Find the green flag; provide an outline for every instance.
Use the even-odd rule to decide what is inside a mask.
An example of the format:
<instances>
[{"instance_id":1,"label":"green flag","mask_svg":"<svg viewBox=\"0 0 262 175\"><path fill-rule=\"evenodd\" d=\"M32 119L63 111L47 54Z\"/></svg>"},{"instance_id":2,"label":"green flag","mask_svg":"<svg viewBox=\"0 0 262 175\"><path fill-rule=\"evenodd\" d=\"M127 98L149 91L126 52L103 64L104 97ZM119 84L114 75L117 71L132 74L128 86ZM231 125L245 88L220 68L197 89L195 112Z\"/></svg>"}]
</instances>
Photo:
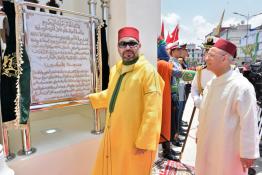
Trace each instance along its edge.
<instances>
[{"instance_id":1,"label":"green flag","mask_svg":"<svg viewBox=\"0 0 262 175\"><path fill-rule=\"evenodd\" d=\"M256 35L256 39L255 48L252 56L252 60L255 62L256 62L257 52L259 48L259 32L260 34L259 30Z\"/></svg>"},{"instance_id":2,"label":"green flag","mask_svg":"<svg viewBox=\"0 0 262 175\"><path fill-rule=\"evenodd\" d=\"M26 124L28 120L29 117L31 100L30 95L30 64L28 56L26 51L23 46L22 51L22 56L23 64L21 65L22 71L22 75L21 73L19 81L20 91L20 99L19 97L20 103L20 119L19 123L22 124Z\"/></svg>"}]
</instances>

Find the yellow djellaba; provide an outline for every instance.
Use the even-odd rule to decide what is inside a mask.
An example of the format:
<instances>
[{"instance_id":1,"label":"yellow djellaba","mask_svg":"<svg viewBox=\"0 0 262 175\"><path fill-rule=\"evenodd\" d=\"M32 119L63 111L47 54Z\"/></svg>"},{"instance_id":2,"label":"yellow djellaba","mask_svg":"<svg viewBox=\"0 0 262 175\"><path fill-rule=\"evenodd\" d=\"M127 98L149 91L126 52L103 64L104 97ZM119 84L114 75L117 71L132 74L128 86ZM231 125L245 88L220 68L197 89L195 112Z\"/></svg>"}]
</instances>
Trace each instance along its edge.
<instances>
[{"instance_id":1,"label":"yellow djellaba","mask_svg":"<svg viewBox=\"0 0 262 175\"><path fill-rule=\"evenodd\" d=\"M89 97L93 108L107 108L106 120L106 124L104 133L97 156L97 159L93 171L93 175L150 175L152 166L159 141L161 128L162 108L162 96L164 84L163 81L153 66L141 55L135 64L129 65L123 65L121 60L118 64L111 69L108 89L99 93L91 94ZM137 148L140 149L147 150L141 154L135 154Z\"/></svg>"}]
</instances>

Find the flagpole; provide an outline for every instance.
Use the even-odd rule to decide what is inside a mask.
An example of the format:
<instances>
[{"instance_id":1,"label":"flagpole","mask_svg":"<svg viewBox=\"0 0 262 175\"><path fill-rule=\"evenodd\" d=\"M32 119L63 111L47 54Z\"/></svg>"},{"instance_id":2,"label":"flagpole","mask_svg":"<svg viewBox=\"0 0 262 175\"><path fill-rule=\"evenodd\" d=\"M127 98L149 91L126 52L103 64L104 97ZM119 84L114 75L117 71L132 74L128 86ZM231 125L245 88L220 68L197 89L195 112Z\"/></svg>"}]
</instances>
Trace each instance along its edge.
<instances>
[{"instance_id":1,"label":"flagpole","mask_svg":"<svg viewBox=\"0 0 262 175\"><path fill-rule=\"evenodd\" d=\"M96 31L96 23L94 19L91 19L92 35L91 42L92 40L92 54L93 66L92 64L93 70L93 88L95 93L99 91L98 83L97 83L99 80L98 73L98 69L96 55L96 43L95 39ZM101 119L100 117L101 111L97 109L94 109L94 130L91 131L92 134L100 134L104 131L101 128ZM89 7L90 13L92 16L96 16L96 4L97 4L96 0L89 0L88 5L89 3Z\"/></svg>"},{"instance_id":2,"label":"flagpole","mask_svg":"<svg viewBox=\"0 0 262 175\"><path fill-rule=\"evenodd\" d=\"M189 134L191 128L195 113L196 109L196 108L194 105L190 120L188 128L187 128L185 140L183 145L182 148L179 159L181 162L182 158L184 151L187 141Z\"/></svg>"},{"instance_id":3,"label":"flagpole","mask_svg":"<svg viewBox=\"0 0 262 175\"><path fill-rule=\"evenodd\" d=\"M164 21L162 21L161 30L161 36L164 40L165 39L164 28Z\"/></svg>"},{"instance_id":4,"label":"flagpole","mask_svg":"<svg viewBox=\"0 0 262 175\"><path fill-rule=\"evenodd\" d=\"M109 0L101 0L102 15L102 19L104 20L106 25L110 24L109 23ZM108 27L105 28L106 32L106 39L108 42Z\"/></svg>"},{"instance_id":5,"label":"flagpole","mask_svg":"<svg viewBox=\"0 0 262 175\"><path fill-rule=\"evenodd\" d=\"M15 3L16 17L16 40L17 44L16 45L17 49L16 50L17 60L17 64L21 66L21 70L21 74L18 79L21 80L22 71L22 67L21 65L23 64L25 60L24 59L23 52L25 52L27 51L22 49L25 45L25 40L26 42L25 35L26 31L25 24L26 18L24 12L24 8L26 7L22 4L24 3ZM17 155L18 154L20 156L24 155L28 156L36 152L36 148L32 147L31 140L30 125L30 121L28 120L23 124L19 123L19 128L21 132L22 144L22 149L18 151ZM19 85L20 86L18 94L19 93L21 96L21 86ZM21 103L21 99L19 99L19 103ZM30 108L28 105L28 110L30 110ZM19 114L21 110L22 109L19 109ZM29 113L28 116L29 118Z\"/></svg>"},{"instance_id":6,"label":"flagpole","mask_svg":"<svg viewBox=\"0 0 262 175\"><path fill-rule=\"evenodd\" d=\"M214 35L216 37L220 37L220 36L222 25L223 20L225 11L224 9L223 12L221 16L220 21L215 30Z\"/></svg>"}]
</instances>

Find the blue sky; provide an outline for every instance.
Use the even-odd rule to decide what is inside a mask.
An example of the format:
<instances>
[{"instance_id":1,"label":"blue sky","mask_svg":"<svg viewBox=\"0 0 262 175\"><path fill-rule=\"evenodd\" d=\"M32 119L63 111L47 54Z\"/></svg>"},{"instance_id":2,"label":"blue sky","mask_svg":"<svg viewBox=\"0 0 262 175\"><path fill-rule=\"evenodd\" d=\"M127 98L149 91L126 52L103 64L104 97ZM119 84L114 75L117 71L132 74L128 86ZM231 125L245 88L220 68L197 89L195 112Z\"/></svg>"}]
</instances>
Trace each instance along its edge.
<instances>
[{"instance_id":1,"label":"blue sky","mask_svg":"<svg viewBox=\"0 0 262 175\"><path fill-rule=\"evenodd\" d=\"M246 18L233 14L233 12L237 12L247 16L249 14L250 16L255 14L262 13L262 0L178 0L161 0L162 19L165 24L165 30L166 34L168 29L171 32L178 22L180 27L179 39L183 42L191 43L195 43L199 44L203 42L205 35L211 32L214 27L218 24L222 14L222 13L225 8L225 13L223 22L222 26L228 26L232 24L237 25L243 20L244 20L246 24ZM262 25L262 15L250 18L249 23L254 27Z\"/></svg>"}]
</instances>

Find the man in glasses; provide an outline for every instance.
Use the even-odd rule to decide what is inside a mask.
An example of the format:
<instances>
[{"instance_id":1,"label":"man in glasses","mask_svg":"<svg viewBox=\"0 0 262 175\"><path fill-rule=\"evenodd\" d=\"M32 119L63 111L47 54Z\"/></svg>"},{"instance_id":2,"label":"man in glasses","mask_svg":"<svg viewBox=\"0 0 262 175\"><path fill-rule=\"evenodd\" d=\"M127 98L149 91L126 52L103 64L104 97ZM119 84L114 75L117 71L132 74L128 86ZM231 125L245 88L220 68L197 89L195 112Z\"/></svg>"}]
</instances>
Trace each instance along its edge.
<instances>
[{"instance_id":1,"label":"man in glasses","mask_svg":"<svg viewBox=\"0 0 262 175\"><path fill-rule=\"evenodd\" d=\"M141 45L139 41L139 31L133 27L124 27L118 31L118 52L122 59L111 69L110 74L109 84L107 89L99 93L92 94L88 96L93 108L107 108L106 120L106 124L103 138L100 145L95 166L93 171L93 175L143 175L150 174L156 151L157 150L160 136L161 127L162 97L164 83L154 67L146 60L144 56L139 54Z\"/></svg>"},{"instance_id":2,"label":"man in glasses","mask_svg":"<svg viewBox=\"0 0 262 175\"><path fill-rule=\"evenodd\" d=\"M191 95L193 99L195 107L198 108L199 108L202 100L202 94L205 87L208 81L209 81L215 76L214 73L209 70L208 70L206 65L203 65L196 68L197 73L192 82L191 91ZM204 47L204 57L205 57L209 50L214 44L215 37L208 37L203 45Z\"/></svg>"},{"instance_id":3,"label":"man in glasses","mask_svg":"<svg viewBox=\"0 0 262 175\"><path fill-rule=\"evenodd\" d=\"M209 82L203 92L203 100L200 106L199 123L197 138L196 175L247 175L248 169L253 163L255 159L259 157L259 142L257 116L256 94L252 85L242 74L232 69L231 64L233 59L236 55L236 46L229 41L220 38L209 51L205 59L208 69L214 73L217 76Z\"/></svg>"}]
</instances>

